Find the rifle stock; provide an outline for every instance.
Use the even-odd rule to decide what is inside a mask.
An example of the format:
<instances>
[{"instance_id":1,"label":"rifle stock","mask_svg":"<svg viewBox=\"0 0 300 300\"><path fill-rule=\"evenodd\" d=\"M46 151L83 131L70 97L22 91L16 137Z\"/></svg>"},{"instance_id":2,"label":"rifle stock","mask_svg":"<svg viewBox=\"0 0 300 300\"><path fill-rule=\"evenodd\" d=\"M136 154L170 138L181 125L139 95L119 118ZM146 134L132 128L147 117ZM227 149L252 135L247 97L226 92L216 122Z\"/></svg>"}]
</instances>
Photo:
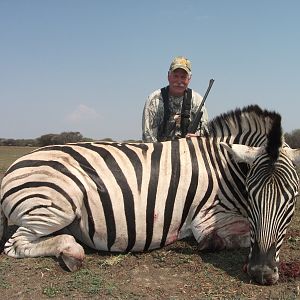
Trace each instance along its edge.
<instances>
[{"instance_id":1,"label":"rifle stock","mask_svg":"<svg viewBox=\"0 0 300 300\"><path fill-rule=\"evenodd\" d=\"M188 129L188 133L195 133L197 130L198 126L201 121L201 120L203 113L202 108L204 104L212 86L214 82L214 79L210 79L208 88L207 89L205 94L197 111L195 118L191 124L190 125Z\"/></svg>"}]
</instances>

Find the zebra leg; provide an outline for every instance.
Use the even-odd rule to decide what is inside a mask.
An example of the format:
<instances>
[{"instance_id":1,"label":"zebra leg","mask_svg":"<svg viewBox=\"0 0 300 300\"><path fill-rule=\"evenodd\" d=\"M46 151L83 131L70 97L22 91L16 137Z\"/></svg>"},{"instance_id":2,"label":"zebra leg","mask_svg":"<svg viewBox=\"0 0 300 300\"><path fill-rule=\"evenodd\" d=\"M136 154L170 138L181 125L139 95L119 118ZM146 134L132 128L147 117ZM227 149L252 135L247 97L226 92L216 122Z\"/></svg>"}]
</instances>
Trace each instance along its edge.
<instances>
[{"instance_id":1,"label":"zebra leg","mask_svg":"<svg viewBox=\"0 0 300 300\"><path fill-rule=\"evenodd\" d=\"M40 237L35 233L29 229L23 227L19 227L17 231L13 235L5 244L4 252L9 256L16 258L32 257L47 256L52 256L61 257L66 265L70 271L74 271L80 268L82 264L84 257L84 250L82 246L76 242L74 237L70 235L65 234L54 236Z\"/></svg>"},{"instance_id":2,"label":"zebra leg","mask_svg":"<svg viewBox=\"0 0 300 300\"><path fill-rule=\"evenodd\" d=\"M215 251L213 250L231 249L242 248L250 246L250 234L249 223L246 218L245 218L240 215L219 212L217 215L215 212L210 216L206 215L201 221L195 219L192 225L192 231L197 241L200 250L208 250Z\"/></svg>"}]
</instances>

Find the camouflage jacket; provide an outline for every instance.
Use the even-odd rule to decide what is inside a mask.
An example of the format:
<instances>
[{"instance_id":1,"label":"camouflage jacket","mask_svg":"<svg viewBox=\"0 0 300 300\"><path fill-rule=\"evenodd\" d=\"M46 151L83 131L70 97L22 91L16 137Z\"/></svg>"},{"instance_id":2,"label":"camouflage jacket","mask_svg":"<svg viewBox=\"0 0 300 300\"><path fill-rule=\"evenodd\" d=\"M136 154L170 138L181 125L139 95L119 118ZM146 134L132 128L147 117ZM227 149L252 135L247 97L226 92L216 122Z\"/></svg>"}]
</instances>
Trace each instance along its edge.
<instances>
[{"instance_id":1,"label":"camouflage jacket","mask_svg":"<svg viewBox=\"0 0 300 300\"><path fill-rule=\"evenodd\" d=\"M142 138L144 142L157 142L159 138L158 136L159 132L159 128L163 125L164 119L164 106L163 99L161 94L161 90L159 89L150 94L145 104L143 112L142 127ZM180 121L180 117L182 106L183 96L179 97L169 96L169 101L170 117L167 124L166 128L170 140L174 139L181 134ZM196 92L192 89L191 109L190 116L190 122L193 122L197 111L202 100L202 96L201 96ZM201 136L205 130L207 131L208 114L204 105L202 108L203 113L201 121L203 121L199 125L198 132Z\"/></svg>"}]
</instances>

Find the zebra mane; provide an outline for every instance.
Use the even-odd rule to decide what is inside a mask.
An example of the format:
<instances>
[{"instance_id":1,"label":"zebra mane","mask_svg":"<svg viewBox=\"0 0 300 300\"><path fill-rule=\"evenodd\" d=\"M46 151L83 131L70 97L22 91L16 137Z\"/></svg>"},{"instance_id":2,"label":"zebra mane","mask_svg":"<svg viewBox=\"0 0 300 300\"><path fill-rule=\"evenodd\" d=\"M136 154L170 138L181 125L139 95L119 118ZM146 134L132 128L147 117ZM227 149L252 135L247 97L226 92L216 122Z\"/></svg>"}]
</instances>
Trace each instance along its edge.
<instances>
[{"instance_id":1,"label":"zebra mane","mask_svg":"<svg viewBox=\"0 0 300 300\"><path fill-rule=\"evenodd\" d=\"M229 143L238 143L253 146L266 146L267 152L274 162L278 158L279 152L279 148L282 147L283 141L283 137L281 125L281 116L275 112L261 109L258 105L251 105L242 109L238 109L221 114L210 121L208 125L209 133L210 137L218 138Z\"/></svg>"}]
</instances>

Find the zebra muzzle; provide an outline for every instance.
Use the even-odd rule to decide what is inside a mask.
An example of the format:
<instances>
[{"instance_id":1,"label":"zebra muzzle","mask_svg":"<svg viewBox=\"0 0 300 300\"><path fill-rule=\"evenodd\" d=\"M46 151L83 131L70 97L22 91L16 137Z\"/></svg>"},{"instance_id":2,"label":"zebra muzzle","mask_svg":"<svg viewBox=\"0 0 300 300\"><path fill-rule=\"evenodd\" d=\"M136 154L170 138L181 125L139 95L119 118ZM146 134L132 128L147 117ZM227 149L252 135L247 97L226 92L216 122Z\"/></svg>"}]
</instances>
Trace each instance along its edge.
<instances>
[{"instance_id":1,"label":"zebra muzzle","mask_svg":"<svg viewBox=\"0 0 300 300\"><path fill-rule=\"evenodd\" d=\"M278 267L260 266L252 266L248 265L247 268L247 272L251 279L252 279L256 282L263 285L271 285L275 284L278 280L279 278Z\"/></svg>"}]
</instances>

